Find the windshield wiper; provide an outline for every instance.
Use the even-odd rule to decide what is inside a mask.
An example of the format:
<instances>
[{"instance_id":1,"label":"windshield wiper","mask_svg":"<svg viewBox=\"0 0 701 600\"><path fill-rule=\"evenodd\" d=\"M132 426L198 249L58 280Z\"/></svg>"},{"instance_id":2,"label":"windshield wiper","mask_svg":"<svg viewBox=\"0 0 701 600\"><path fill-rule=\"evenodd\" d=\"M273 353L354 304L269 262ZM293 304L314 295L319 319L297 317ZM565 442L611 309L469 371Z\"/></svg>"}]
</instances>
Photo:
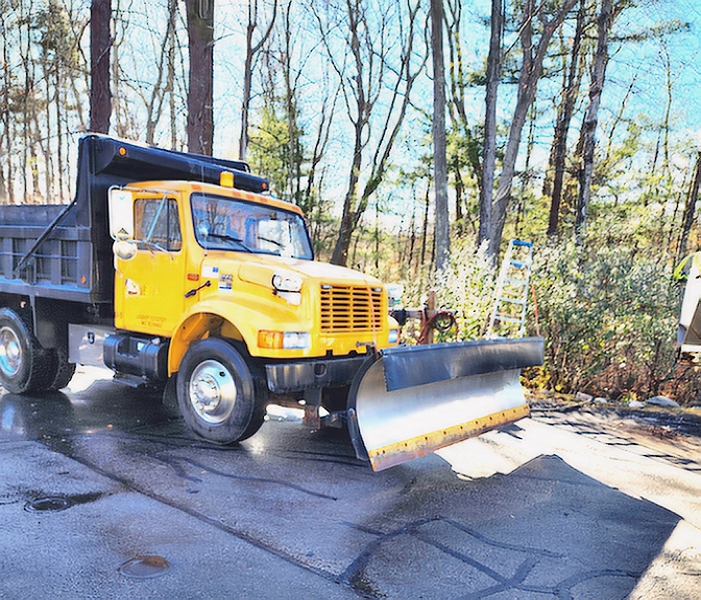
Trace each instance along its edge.
<instances>
[{"instance_id":1,"label":"windshield wiper","mask_svg":"<svg viewBox=\"0 0 701 600\"><path fill-rule=\"evenodd\" d=\"M253 250L252 250L244 244L243 240L233 236L225 234L209 233L206 237L211 237L238 244L240 248L249 253L253 253Z\"/></svg>"},{"instance_id":2,"label":"windshield wiper","mask_svg":"<svg viewBox=\"0 0 701 600\"><path fill-rule=\"evenodd\" d=\"M268 242L281 248L284 248L285 246L284 244L276 240L262 236L258 235L258 239L263 241Z\"/></svg>"},{"instance_id":3,"label":"windshield wiper","mask_svg":"<svg viewBox=\"0 0 701 600\"><path fill-rule=\"evenodd\" d=\"M286 245L274 239L273 239L258 235L257 238L262 241L267 242L281 249L277 253L277 255L282 255L283 251L286 249ZM270 253L275 254L275 251Z\"/></svg>"}]
</instances>

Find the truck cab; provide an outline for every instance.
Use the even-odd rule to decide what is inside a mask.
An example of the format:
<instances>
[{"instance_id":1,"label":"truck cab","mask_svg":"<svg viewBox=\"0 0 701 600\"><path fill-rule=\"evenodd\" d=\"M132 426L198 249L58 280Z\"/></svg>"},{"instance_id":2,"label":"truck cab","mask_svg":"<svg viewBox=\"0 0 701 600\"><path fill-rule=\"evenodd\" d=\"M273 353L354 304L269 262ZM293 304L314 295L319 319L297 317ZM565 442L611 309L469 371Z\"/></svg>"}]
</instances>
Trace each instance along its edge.
<instances>
[{"instance_id":1,"label":"truck cab","mask_svg":"<svg viewBox=\"0 0 701 600\"><path fill-rule=\"evenodd\" d=\"M380 281L352 270L314 262L312 246L300 208L272 197L210 184L162 181L137 183L110 189L110 224L115 254L115 327L175 340L169 364L169 375L176 371L188 342L179 338L179 331L189 330L189 323L205 314L224 319L218 328L226 337L245 344L251 357L281 359L337 356L364 353L367 346L386 347L397 343L398 327L388 315L387 295Z\"/></svg>"}]
</instances>

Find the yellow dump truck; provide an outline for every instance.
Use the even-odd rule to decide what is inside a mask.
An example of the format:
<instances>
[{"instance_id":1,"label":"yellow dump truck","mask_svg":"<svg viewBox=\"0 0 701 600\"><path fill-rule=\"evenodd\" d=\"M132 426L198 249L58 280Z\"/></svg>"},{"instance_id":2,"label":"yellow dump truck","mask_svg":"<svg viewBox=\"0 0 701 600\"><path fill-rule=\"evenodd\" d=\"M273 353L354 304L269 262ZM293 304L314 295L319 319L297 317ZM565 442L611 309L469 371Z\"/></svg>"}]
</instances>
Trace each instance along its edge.
<instances>
[{"instance_id":1,"label":"yellow dump truck","mask_svg":"<svg viewBox=\"0 0 701 600\"><path fill-rule=\"evenodd\" d=\"M98 135L87 135L80 140L76 194L70 205L0 206L0 384L11 393L27 393L67 386L78 364L110 367L119 382L136 386L156 382L175 395L184 420L195 433L211 442L227 444L244 440L261 428L268 403L304 406L306 423L314 427L347 425L357 455L378 471L528 415L519 377L521 368L542 363L543 347L541 339L495 340L409 347L398 344L399 326L389 315L387 290L380 281L363 273L315 261L308 231L300 208L271 196L266 179L253 175L246 163L161 149Z\"/></svg>"}]
</instances>

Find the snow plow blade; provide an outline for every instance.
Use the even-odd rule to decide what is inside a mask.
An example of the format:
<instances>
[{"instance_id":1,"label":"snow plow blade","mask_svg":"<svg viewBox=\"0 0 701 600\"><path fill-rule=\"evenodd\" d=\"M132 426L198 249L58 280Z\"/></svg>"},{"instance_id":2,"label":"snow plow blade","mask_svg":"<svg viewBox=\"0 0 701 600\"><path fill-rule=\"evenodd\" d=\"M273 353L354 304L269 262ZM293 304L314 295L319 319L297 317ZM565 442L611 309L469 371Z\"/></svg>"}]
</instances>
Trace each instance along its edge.
<instances>
[{"instance_id":1,"label":"snow plow blade","mask_svg":"<svg viewBox=\"0 0 701 600\"><path fill-rule=\"evenodd\" d=\"M358 458L370 461L373 470L379 471L431 453L438 449L527 417L529 410L520 382L520 369L543 364L544 344L542 338L525 338L476 341L392 348L382 351L375 361L369 360L356 376L350 391L348 403L348 428Z\"/></svg>"}]
</instances>

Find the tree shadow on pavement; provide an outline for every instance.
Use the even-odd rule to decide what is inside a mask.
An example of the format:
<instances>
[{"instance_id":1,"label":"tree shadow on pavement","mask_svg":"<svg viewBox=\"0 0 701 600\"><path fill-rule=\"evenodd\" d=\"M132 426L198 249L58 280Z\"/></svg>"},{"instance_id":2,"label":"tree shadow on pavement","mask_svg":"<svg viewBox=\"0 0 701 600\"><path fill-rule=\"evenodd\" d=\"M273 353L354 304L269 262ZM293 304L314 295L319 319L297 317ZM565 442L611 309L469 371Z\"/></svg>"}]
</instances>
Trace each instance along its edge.
<instances>
[{"instance_id":1,"label":"tree shadow on pavement","mask_svg":"<svg viewBox=\"0 0 701 600\"><path fill-rule=\"evenodd\" d=\"M507 475L498 474L488 478L466 483L465 491L444 495L436 485L413 491L414 498L407 499L407 521L401 526L380 532L341 576L341 580L370 597L406 597L406 591L411 590L411 598L559 598L594 598L598 600L626 598L663 547L680 519L677 515L648 501L633 498L603 484L573 468L557 456L539 456ZM436 515L416 518L416 503L436 507Z\"/></svg>"}]
</instances>

